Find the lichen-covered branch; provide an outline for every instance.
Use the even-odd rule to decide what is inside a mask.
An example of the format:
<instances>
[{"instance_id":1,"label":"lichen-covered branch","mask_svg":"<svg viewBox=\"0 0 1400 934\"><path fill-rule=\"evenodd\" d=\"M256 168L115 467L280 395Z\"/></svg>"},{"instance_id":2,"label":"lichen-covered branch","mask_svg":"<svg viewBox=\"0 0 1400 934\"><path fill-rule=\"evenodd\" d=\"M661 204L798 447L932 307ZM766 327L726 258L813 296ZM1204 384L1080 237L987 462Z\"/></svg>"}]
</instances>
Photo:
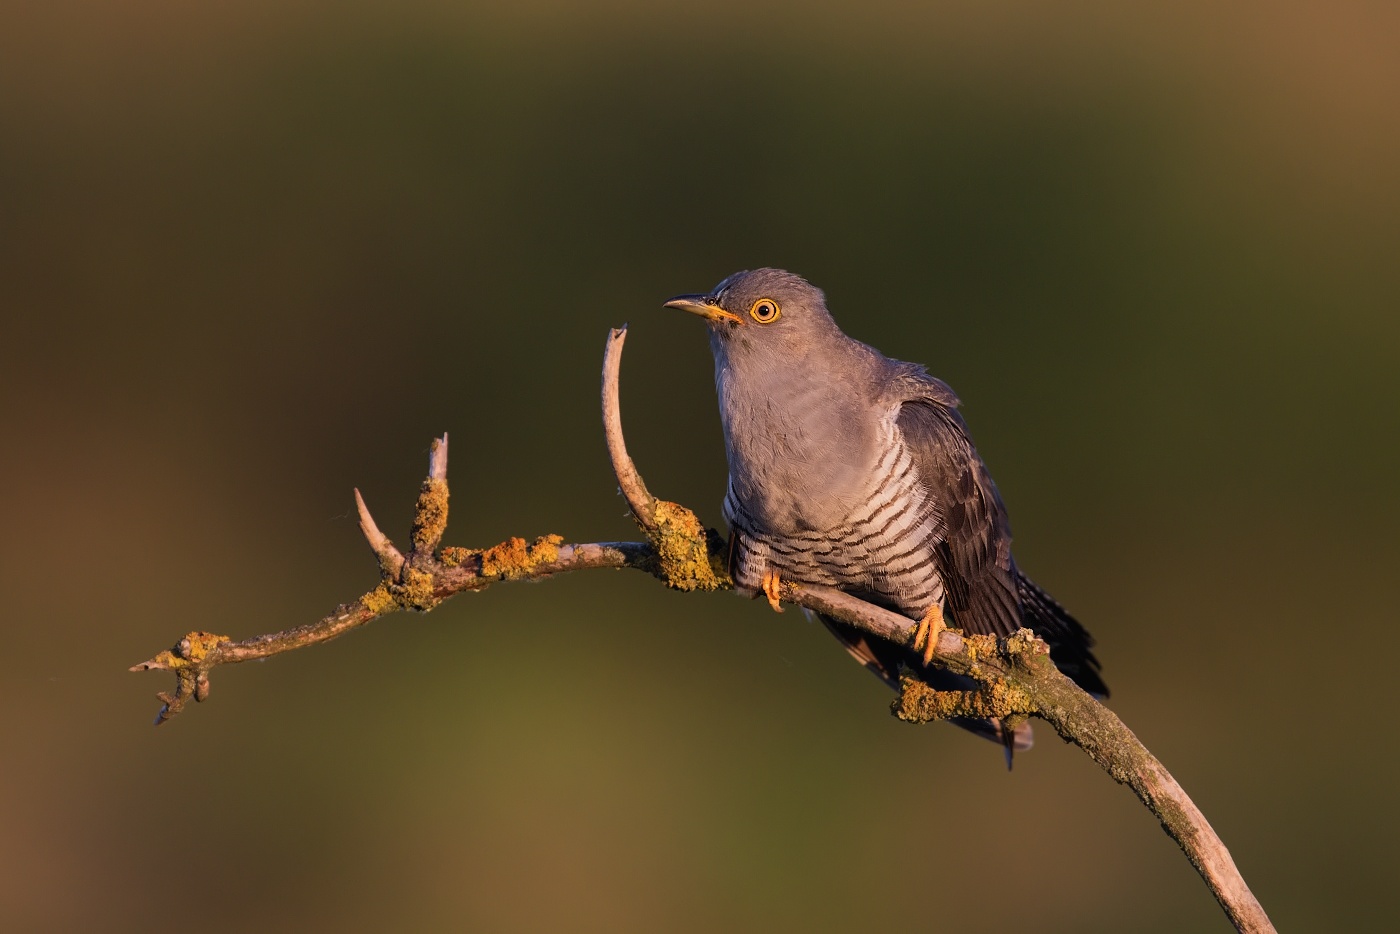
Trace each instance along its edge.
<instances>
[{"instance_id":1,"label":"lichen-covered branch","mask_svg":"<svg viewBox=\"0 0 1400 934\"><path fill-rule=\"evenodd\" d=\"M619 487L647 541L567 544L556 534L529 541L516 537L486 549L440 547L448 519L447 435L432 442L428 472L417 501L406 555L380 531L357 489L355 495L361 529L379 564L380 580L372 590L313 623L241 640L197 630L131 670L168 670L176 675L175 693L161 692L157 725L179 713L191 699L202 702L209 694L209 671L220 665L265 658L329 640L398 610L428 611L458 593L480 590L496 582L540 579L564 572L594 568L632 568L649 572L674 590L713 590L734 586L726 571L727 549L717 532L704 526L690 509L652 497L627 453L621 427L617 385L625 328L610 332L605 354L602 395L605 436ZM1210 825L1162 765L1113 714L1056 669L1045 644L1027 629L1006 638L965 636L948 629L940 634L932 664L972 678L978 688L964 691L935 691L918 678L905 678L893 712L904 721L919 722L960 717L1017 719L1032 716L1046 720L1068 741L1081 748L1114 779L1131 787L1188 855L1239 931L1261 934L1275 930ZM875 637L911 644L914 621L835 590L787 581L780 586L783 599L853 625Z\"/></svg>"},{"instance_id":2,"label":"lichen-covered branch","mask_svg":"<svg viewBox=\"0 0 1400 934\"><path fill-rule=\"evenodd\" d=\"M540 579L568 571L596 568L636 568L659 574L660 563L654 549L646 543L616 542L565 544L560 535L545 535L530 543L516 537L486 549L437 548L446 528L448 510L447 435L432 442L429 471L417 500L411 534L412 548L406 557L379 529L357 489L355 495L361 529L379 563L381 579L376 587L317 621L285 630L234 641L228 636L198 631L183 636L174 646L137 665L131 671L162 670L174 672L177 681L174 693L160 692L161 707L155 724L164 723L180 712L190 700L204 701L209 693L209 672L217 666L265 658L328 641L385 615L404 609L425 612L457 593L481 590L495 582Z\"/></svg>"},{"instance_id":3,"label":"lichen-covered branch","mask_svg":"<svg viewBox=\"0 0 1400 934\"><path fill-rule=\"evenodd\" d=\"M1037 717L1049 723L1063 739L1078 747L1118 782L1129 786L1154 815L1200 873L1238 931L1262 934L1275 931L1262 907L1247 886L1222 841L1176 780L1115 714L1059 671L1050 659L1047 645L1025 628L1007 638L979 635L964 636L950 629L940 633L933 662L940 667L974 679L980 687L972 691L936 691L919 678L902 678L900 695L891 707L896 716L911 723L964 717ZM910 641L913 621L835 590L785 583L782 596L808 608L843 620L890 641Z\"/></svg>"},{"instance_id":4,"label":"lichen-covered branch","mask_svg":"<svg viewBox=\"0 0 1400 934\"><path fill-rule=\"evenodd\" d=\"M936 657L943 667L974 677L982 688L974 692L940 692L913 678L903 678L901 694L892 708L900 719L917 722L960 716L1035 716L1048 722L1067 741L1080 748L1115 780L1130 787L1155 816L1200 873L1237 929L1243 932L1270 932L1274 929L1265 912L1244 881L1222 841L1176 780L1116 715L1060 672L1050 660L1048 648L1030 630L1023 630L1003 639L983 635L965 636L949 630L940 635Z\"/></svg>"}]
</instances>

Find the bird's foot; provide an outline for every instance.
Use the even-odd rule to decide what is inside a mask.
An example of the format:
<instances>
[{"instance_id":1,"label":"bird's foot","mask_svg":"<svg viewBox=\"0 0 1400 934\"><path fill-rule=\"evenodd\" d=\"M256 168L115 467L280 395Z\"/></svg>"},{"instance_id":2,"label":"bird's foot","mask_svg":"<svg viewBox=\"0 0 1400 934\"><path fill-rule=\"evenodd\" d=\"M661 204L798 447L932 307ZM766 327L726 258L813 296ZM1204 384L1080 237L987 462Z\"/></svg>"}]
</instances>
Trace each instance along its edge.
<instances>
[{"instance_id":1,"label":"bird's foot","mask_svg":"<svg viewBox=\"0 0 1400 934\"><path fill-rule=\"evenodd\" d=\"M928 666L931 662L936 649L939 633L947 628L944 620L941 606L935 603L925 614L917 625L913 636L912 647L916 650L922 649L924 666Z\"/></svg>"},{"instance_id":2,"label":"bird's foot","mask_svg":"<svg viewBox=\"0 0 1400 934\"><path fill-rule=\"evenodd\" d=\"M761 579L761 588L769 604L775 612L783 612L780 602L780 590L781 584L779 572L775 570L764 570Z\"/></svg>"}]
</instances>

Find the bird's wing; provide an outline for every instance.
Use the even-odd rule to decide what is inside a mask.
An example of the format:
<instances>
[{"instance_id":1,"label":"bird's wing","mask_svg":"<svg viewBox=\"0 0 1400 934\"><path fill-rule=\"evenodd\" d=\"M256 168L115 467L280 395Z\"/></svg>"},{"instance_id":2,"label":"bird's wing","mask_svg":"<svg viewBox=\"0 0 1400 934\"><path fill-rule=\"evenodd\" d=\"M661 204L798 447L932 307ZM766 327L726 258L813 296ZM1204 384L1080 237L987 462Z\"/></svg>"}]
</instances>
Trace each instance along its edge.
<instances>
[{"instance_id":1,"label":"bird's wing","mask_svg":"<svg viewBox=\"0 0 1400 934\"><path fill-rule=\"evenodd\" d=\"M932 496L945 533L935 550L934 561L945 586L945 608L954 626L971 633L1008 635L1021 628L1021 608L1017 580L1018 574L1011 555L1011 532L1007 513L989 473L972 444L963 419L954 407L956 399L943 383L925 377L943 391L902 402L896 419L922 483Z\"/></svg>"},{"instance_id":2,"label":"bird's wing","mask_svg":"<svg viewBox=\"0 0 1400 934\"><path fill-rule=\"evenodd\" d=\"M1025 625L1047 642L1056 665L1082 688L1103 698L1109 695L1093 651L1094 639L1071 614L1016 568L1010 553L1011 533L1004 506L985 467L968 437L966 426L956 409L959 400L948 386L914 365L902 364L892 385L900 403L898 422L924 482L933 496L948 531L935 556L955 625L973 632L1004 634Z\"/></svg>"}]
</instances>

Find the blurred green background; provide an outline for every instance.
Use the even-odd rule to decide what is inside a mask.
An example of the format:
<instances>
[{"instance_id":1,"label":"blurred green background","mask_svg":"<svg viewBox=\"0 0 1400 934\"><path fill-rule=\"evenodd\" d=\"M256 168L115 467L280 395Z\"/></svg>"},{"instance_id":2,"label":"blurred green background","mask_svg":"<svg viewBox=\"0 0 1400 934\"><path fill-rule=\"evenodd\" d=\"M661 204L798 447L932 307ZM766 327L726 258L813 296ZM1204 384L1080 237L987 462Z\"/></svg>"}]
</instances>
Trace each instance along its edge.
<instances>
[{"instance_id":1,"label":"blurred green background","mask_svg":"<svg viewBox=\"0 0 1400 934\"><path fill-rule=\"evenodd\" d=\"M894 722L887 693L814 624L729 595L674 595L639 574L595 573L457 598L427 616L396 615L330 645L214 673L212 699L158 731L149 727L168 676L124 671L195 627L242 637L311 620L374 585L375 570L349 510L353 485L401 540L432 435L452 433L453 544L559 532L574 541L633 537L602 449L595 396L606 328L631 321L622 396L630 446L652 488L718 524L724 465L703 328L657 306L744 267L784 265L822 286L847 332L950 381L1013 514L1021 564L1098 636L1114 707L1174 772L1212 821L1281 930L1395 931L1396 832L1389 646L1400 512L1400 9L1391 3L831 3L293 3L130 2L11 5L0 16L0 303L4 319L0 678L0 926L13 931L716 931L1228 931L1226 921L1188 864L1133 797L1047 731L1008 775L996 748L948 728Z\"/></svg>"}]
</instances>

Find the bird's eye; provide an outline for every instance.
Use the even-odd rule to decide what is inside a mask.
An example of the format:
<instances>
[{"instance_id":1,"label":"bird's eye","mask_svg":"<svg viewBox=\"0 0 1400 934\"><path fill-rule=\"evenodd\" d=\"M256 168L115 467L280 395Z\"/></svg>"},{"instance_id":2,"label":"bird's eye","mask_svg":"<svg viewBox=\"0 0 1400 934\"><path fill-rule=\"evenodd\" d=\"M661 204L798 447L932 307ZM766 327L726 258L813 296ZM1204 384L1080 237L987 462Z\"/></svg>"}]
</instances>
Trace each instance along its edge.
<instances>
[{"instance_id":1,"label":"bird's eye","mask_svg":"<svg viewBox=\"0 0 1400 934\"><path fill-rule=\"evenodd\" d=\"M758 300L751 306L750 314L753 319L760 323L770 323L778 319L780 312L778 304L772 299L763 298Z\"/></svg>"}]
</instances>

